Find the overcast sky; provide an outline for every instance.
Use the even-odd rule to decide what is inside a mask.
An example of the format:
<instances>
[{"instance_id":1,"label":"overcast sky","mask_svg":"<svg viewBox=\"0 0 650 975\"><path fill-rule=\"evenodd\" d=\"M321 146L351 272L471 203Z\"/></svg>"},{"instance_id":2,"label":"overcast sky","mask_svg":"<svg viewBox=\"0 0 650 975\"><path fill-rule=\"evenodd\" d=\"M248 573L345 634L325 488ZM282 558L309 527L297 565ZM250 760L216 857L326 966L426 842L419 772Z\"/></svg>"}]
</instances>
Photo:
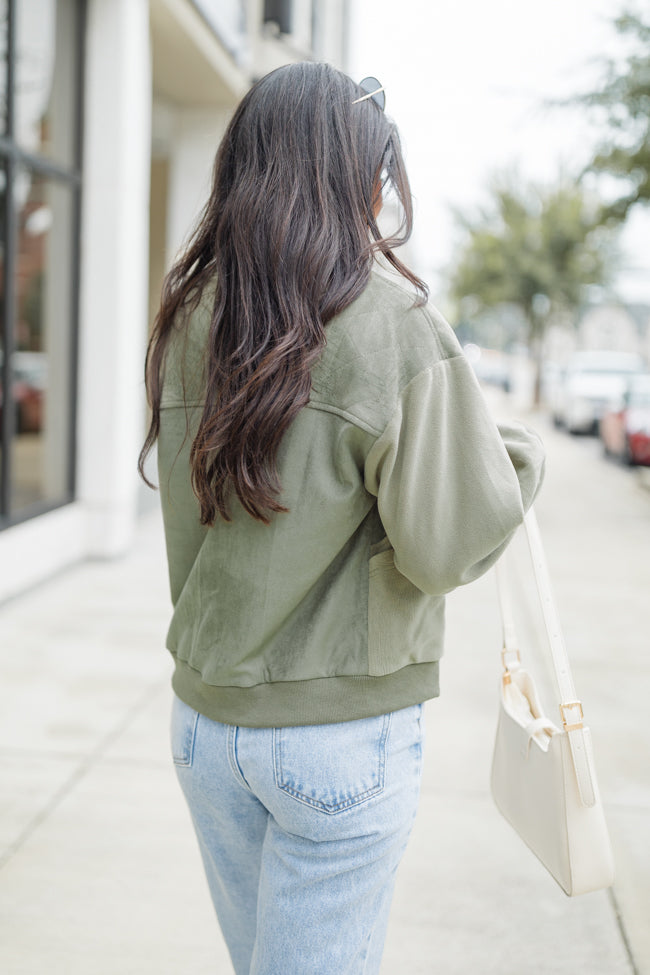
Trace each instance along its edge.
<instances>
[{"instance_id":1,"label":"overcast sky","mask_svg":"<svg viewBox=\"0 0 650 975\"><path fill-rule=\"evenodd\" d=\"M598 59L622 49L610 21L622 10L622 0L431 0L353 0L349 72L357 79L370 74L378 76L386 88L386 109L400 129L417 208L415 241L420 257L419 269L431 284L434 295L444 292L444 270L452 257L454 228L449 206L471 209L485 200L485 185L491 173L515 169L526 179L553 182L561 169L578 172L597 140L598 132L581 111L545 108L545 103L596 87L602 74ZM646 210L635 217L623 238L627 269L617 284L623 298L650 301L650 215Z\"/></svg>"}]
</instances>

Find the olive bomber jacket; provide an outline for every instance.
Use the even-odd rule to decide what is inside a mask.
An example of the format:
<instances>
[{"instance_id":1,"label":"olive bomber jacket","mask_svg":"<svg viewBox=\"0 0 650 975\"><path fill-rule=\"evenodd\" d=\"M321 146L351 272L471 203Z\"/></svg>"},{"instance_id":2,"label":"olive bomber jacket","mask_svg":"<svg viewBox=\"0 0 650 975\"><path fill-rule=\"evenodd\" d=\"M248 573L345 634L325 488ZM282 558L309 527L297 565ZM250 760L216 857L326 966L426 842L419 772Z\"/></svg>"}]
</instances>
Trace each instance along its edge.
<instances>
[{"instance_id":1,"label":"olive bomber jacket","mask_svg":"<svg viewBox=\"0 0 650 975\"><path fill-rule=\"evenodd\" d=\"M275 515L269 527L249 517L233 497L230 521L203 528L189 476L189 451L201 410L201 392L212 297L209 292L167 350L157 461L174 611L166 643L175 660L173 687L181 699L215 721L255 727L326 723L377 715L437 696L439 662L443 650L445 593L478 577L498 559L533 500L543 477L544 453L540 439L521 425L495 426L474 375L450 327L431 306L415 307L411 293L375 272L362 295L326 326L327 345L312 372L312 396L286 433L278 453L282 498L290 513Z\"/></svg>"}]
</instances>

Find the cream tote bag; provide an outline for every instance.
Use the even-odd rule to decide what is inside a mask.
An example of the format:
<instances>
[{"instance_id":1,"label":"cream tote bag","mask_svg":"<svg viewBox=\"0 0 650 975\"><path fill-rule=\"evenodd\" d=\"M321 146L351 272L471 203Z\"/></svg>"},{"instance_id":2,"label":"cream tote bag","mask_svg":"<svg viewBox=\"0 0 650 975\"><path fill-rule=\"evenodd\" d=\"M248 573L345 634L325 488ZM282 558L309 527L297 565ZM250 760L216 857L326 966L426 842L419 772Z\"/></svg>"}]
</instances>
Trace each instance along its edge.
<instances>
[{"instance_id":1,"label":"cream tote bag","mask_svg":"<svg viewBox=\"0 0 650 975\"><path fill-rule=\"evenodd\" d=\"M502 566L495 566L503 627L503 671L500 690L500 704L491 775L492 794L498 809L567 894L572 896L611 886L614 879L613 856L595 773L590 732L584 722L582 703L577 699L570 667L550 586L547 567L536 518L532 510L526 516L524 523L555 673L559 708L557 717L551 718L544 713L533 678L522 666L511 606L511 597Z\"/></svg>"}]
</instances>

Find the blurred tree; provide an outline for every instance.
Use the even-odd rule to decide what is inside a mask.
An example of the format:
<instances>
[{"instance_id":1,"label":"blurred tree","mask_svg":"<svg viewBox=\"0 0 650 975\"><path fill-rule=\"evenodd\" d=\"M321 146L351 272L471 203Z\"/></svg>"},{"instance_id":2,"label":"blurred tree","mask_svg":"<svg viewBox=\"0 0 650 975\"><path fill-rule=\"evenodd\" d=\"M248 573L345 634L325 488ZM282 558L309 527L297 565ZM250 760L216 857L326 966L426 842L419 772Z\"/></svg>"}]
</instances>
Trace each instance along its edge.
<instances>
[{"instance_id":1,"label":"blurred tree","mask_svg":"<svg viewBox=\"0 0 650 975\"><path fill-rule=\"evenodd\" d=\"M626 217L630 207L638 203L650 204L650 15L645 14L645 19L628 9L613 21L615 29L622 36L631 39L631 52L622 60L611 59L606 62L604 84L600 90L578 97L577 102L602 110L608 130L608 137L598 148L588 168L593 171L607 173L625 181L625 188L620 197L606 208L606 216L621 220Z\"/></svg>"},{"instance_id":2,"label":"blurred tree","mask_svg":"<svg viewBox=\"0 0 650 975\"><path fill-rule=\"evenodd\" d=\"M516 179L500 177L492 183L490 204L473 219L457 211L455 215L462 235L450 276L450 295L457 305L460 318L466 317L468 305L474 313L506 303L519 307L526 323L528 344L536 364L535 397L538 402L543 361L543 338L549 323L555 314L577 311L587 286L607 284L615 263L614 231L603 224L602 203L587 196L578 183L565 180L549 189L523 184Z\"/></svg>"}]
</instances>

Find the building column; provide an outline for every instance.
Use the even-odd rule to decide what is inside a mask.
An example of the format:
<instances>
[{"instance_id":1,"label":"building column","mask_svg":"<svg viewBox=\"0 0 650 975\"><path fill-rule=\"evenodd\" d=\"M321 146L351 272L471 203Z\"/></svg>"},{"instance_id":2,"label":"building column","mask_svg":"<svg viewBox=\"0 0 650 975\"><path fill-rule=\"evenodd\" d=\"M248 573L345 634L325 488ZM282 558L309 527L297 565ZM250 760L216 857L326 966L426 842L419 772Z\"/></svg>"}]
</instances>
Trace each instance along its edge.
<instances>
[{"instance_id":1,"label":"building column","mask_svg":"<svg viewBox=\"0 0 650 975\"><path fill-rule=\"evenodd\" d=\"M83 158L84 176L81 236L80 340L77 466L77 495L87 515L87 554L98 557L110 557L126 550L134 532L138 492L137 459L144 432L144 396L142 376L148 313L148 254L152 81L148 0L90 0L88 7L85 80L86 86Z\"/></svg>"},{"instance_id":2,"label":"building column","mask_svg":"<svg viewBox=\"0 0 650 975\"><path fill-rule=\"evenodd\" d=\"M208 198L210 191L213 165L218 146L232 113L232 108L211 108L185 108L174 111L171 125L172 137L169 144L169 183L167 249L167 265L171 266L191 234L197 218Z\"/></svg>"}]
</instances>

